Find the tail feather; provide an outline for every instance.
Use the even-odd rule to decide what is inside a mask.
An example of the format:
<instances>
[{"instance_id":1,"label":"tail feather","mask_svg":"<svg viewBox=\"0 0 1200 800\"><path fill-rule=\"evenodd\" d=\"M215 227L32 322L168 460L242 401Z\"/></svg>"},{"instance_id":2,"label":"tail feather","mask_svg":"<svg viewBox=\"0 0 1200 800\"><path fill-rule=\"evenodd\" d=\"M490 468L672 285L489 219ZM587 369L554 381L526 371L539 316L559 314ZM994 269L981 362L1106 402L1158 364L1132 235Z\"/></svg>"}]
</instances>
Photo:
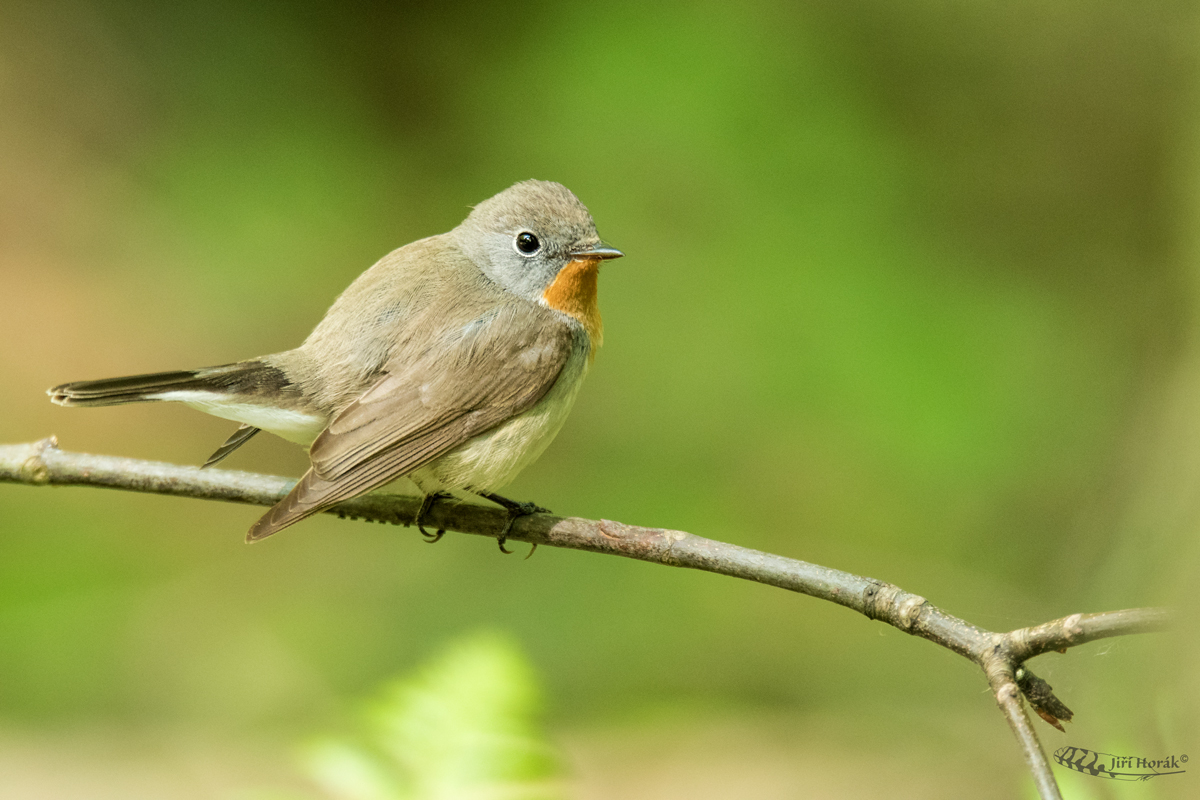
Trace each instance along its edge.
<instances>
[{"instance_id":1,"label":"tail feather","mask_svg":"<svg viewBox=\"0 0 1200 800\"><path fill-rule=\"evenodd\" d=\"M208 459L200 468L204 469L213 466L223 460L258 433L260 429L248 424L242 424Z\"/></svg>"},{"instance_id":2,"label":"tail feather","mask_svg":"<svg viewBox=\"0 0 1200 800\"><path fill-rule=\"evenodd\" d=\"M147 395L159 392L193 387L197 380L198 371L177 371L68 383L47 390L52 402L65 406L105 406L144 401Z\"/></svg>"},{"instance_id":3,"label":"tail feather","mask_svg":"<svg viewBox=\"0 0 1200 800\"><path fill-rule=\"evenodd\" d=\"M170 392L191 391L210 392L218 394L242 394L285 389L291 385L283 372L276 367L261 361L247 361L189 371L165 372L68 383L47 390L53 403L65 406L104 406L166 399L170 398L155 396Z\"/></svg>"}]
</instances>

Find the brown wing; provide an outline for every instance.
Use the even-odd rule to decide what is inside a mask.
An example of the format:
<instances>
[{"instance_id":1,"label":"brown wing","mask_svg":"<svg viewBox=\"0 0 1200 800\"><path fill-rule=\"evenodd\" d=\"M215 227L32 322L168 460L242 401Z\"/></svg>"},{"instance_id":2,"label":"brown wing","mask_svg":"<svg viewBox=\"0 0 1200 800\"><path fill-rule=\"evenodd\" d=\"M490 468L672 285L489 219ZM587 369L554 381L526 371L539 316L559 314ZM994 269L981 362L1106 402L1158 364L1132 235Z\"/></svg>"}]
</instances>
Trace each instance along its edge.
<instances>
[{"instance_id":1,"label":"brown wing","mask_svg":"<svg viewBox=\"0 0 1200 800\"><path fill-rule=\"evenodd\" d=\"M336 416L310 449L312 466L291 492L252 527L247 540L261 539L338 502L367 492L412 472L474 437L533 407L553 385L572 352L573 336L570 328L539 307L513 302L444 336L408 364L393 364L381 380Z\"/></svg>"}]
</instances>

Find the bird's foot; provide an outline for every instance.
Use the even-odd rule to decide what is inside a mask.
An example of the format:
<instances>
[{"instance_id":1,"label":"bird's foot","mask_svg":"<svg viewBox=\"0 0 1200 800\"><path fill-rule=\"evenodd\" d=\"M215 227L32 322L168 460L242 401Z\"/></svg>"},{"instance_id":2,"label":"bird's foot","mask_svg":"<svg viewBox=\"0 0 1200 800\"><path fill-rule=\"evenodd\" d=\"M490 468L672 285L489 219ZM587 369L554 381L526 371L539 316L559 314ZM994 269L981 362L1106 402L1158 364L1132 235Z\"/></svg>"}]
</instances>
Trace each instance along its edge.
<instances>
[{"instance_id":1,"label":"bird's foot","mask_svg":"<svg viewBox=\"0 0 1200 800\"><path fill-rule=\"evenodd\" d=\"M542 513L552 513L550 510L530 502L515 501L490 492L480 492L479 495L505 508L508 513L508 519L497 541L500 551L508 555L513 552L504 547L514 522L519 517ZM537 550L536 542L531 548L528 558Z\"/></svg>"},{"instance_id":2,"label":"bird's foot","mask_svg":"<svg viewBox=\"0 0 1200 800\"><path fill-rule=\"evenodd\" d=\"M423 537L425 537L427 543L435 543L441 539L446 530L439 528L435 534L430 534L424 527L424 519L434 504L440 500L453 498L451 494L439 491L424 495L422 502L415 517L414 522Z\"/></svg>"}]
</instances>

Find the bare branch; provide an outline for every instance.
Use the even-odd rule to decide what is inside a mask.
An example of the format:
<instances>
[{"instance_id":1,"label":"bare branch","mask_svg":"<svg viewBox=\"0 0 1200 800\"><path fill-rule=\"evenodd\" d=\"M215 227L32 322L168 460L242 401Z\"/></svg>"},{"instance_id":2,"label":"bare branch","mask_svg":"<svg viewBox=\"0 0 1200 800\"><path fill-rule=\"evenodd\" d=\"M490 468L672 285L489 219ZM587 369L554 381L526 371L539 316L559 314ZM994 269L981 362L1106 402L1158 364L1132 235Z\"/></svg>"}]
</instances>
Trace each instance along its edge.
<instances>
[{"instance_id":1,"label":"bare branch","mask_svg":"<svg viewBox=\"0 0 1200 800\"><path fill-rule=\"evenodd\" d=\"M1167 629L1171 617L1165 609L1149 608L1139 608L1088 614L1075 614L1036 626L1012 631L1005 635L1010 653L1018 663L1053 650L1059 651L1099 639L1122 635L1160 631Z\"/></svg>"},{"instance_id":2,"label":"bare branch","mask_svg":"<svg viewBox=\"0 0 1200 800\"><path fill-rule=\"evenodd\" d=\"M984 630L939 609L925 599L886 582L668 529L639 527L611 521L539 514L517 518L507 536L509 540L620 556L750 580L833 602L942 646L981 666L997 701L1019 743L1043 799L1060 798L1049 762L1025 711L1018 671L1026 660L1054 649L1059 651L1105 637L1164 630L1169 618L1163 609L1133 609L1093 614L1077 614L1032 627L1001 633ZM281 477L214 469L206 470L163 463L61 451L53 437L30 444L0 446L0 481L38 485L84 485L269 506L279 501L295 482ZM505 529L507 511L463 502L443 501L431 507L425 522L443 529L498 538ZM327 512L363 520L410 525L421 503L417 497L376 492L332 507ZM1046 718L1045 708L1061 706L1046 684L1030 674L1024 686L1036 684L1041 697L1032 698L1039 713Z\"/></svg>"}]
</instances>

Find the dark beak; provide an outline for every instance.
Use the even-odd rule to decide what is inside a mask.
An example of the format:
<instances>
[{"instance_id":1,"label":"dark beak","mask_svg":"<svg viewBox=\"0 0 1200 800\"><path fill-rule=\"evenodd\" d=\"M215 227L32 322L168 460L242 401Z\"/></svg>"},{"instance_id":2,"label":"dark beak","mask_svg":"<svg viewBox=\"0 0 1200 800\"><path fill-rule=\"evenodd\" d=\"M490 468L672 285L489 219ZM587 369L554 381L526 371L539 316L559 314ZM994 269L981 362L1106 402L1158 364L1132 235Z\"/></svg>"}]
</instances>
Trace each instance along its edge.
<instances>
[{"instance_id":1,"label":"dark beak","mask_svg":"<svg viewBox=\"0 0 1200 800\"><path fill-rule=\"evenodd\" d=\"M589 247L583 250L574 252L572 255L577 258L584 259L594 258L599 259L613 259L623 257L624 253L602 242L594 246Z\"/></svg>"}]
</instances>

